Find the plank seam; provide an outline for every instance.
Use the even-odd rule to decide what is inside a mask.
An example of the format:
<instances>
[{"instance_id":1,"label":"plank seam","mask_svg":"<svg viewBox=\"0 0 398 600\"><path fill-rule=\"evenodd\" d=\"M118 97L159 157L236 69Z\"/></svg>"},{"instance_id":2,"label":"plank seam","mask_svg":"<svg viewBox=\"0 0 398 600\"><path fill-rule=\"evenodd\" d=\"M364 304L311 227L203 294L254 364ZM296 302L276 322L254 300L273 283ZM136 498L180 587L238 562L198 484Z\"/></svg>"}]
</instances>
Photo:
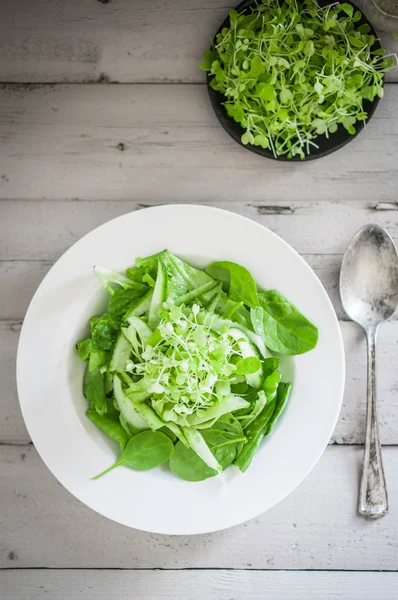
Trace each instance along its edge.
<instances>
[{"instance_id":1,"label":"plank seam","mask_svg":"<svg viewBox=\"0 0 398 600\"><path fill-rule=\"evenodd\" d=\"M272 569L250 568L218 567L188 567L174 568L152 567L144 567L120 568L112 567L108 568L94 567L54 567L0 567L0 572L24 571L35 571L39 570L55 572L60 571L73 571L86 572L91 571L130 572L142 571L151 572L155 571L170 572L190 571L194 572L207 571L234 572L240 572L244 573L249 572L282 572L280 573L288 572L305 573L309 572L320 573L398 573L396 569L371 569L367 570L359 569Z\"/></svg>"}]
</instances>

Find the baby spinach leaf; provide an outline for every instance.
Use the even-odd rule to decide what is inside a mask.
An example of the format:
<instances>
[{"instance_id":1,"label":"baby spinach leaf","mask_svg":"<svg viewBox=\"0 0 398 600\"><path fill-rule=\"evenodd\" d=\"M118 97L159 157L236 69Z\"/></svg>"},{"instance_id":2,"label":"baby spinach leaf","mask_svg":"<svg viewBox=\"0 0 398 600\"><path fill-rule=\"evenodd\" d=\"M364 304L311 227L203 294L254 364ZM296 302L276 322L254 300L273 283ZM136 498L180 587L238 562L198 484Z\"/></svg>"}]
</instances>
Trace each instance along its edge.
<instances>
[{"instance_id":1,"label":"baby spinach leaf","mask_svg":"<svg viewBox=\"0 0 398 600\"><path fill-rule=\"evenodd\" d=\"M87 365L83 381L83 394L90 404L90 408L95 410L100 415L104 415L107 411L107 401L105 393L104 380L104 376L98 368L92 371L91 372Z\"/></svg>"},{"instance_id":2,"label":"baby spinach leaf","mask_svg":"<svg viewBox=\"0 0 398 600\"><path fill-rule=\"evenodd\" d=\"M271 350L286 355L292 355L301 354L310 351L316 346L318 339L318 330L307 318L302 315L298 309L281 294L275 290L259 293L259 306L251 310L251 316L254 329L258 335L262 337L267 347Z\"/></svg>"},{"instance_id":3,"label":"baby spinach leaf","mask_svg":"<svg viewBox=\"0 0 398 600\"><path fill-rule=\"evenodd\" d=\"M271 432L277 420L284 409L287 403L290 393L292 387L291 383L284 382L280 383L278 388L277 393L275 409L273 413L269 423L267 427L266 434L267 435Z\"/></svg>"},{"instance_id":4,"label":"baby spinach leaf","mask_svg":"<svg viewBox=\"0 0 398 600\"><path fill-rule=\"evenodd\" d=\"M267 430L268 425L274 411L276 403L275 397L273 400L268 401L260 414L245 430L245 434L248 440L235 460L234 463L242 472L246 471L250 465L253 458Z\"/></svg>"},{"instance_id":5,"label":"baby spinach leaf","mask_svg":"<svg viewBox=\"0 0 398 600\"><path fill-rule=\"evenodd\" d=\"M278 370L279 364L279 358L271 357L272 358L265 359L263 367L264 369L264 379L262 387L268 399L271 399L276 392L281 379L281 375Z\"/></svg>"},{"instance_id":6,"label":"baby spinach leaf","mask_svg":"<svg viewBox=\"0 0 398 600\"><path fill-rule=\"evenodd\" d=\"M86 412L86 416L102 431L112 439L119 443L122 452L131 436L127 433L120 423L118 416L112 415L113 416L105 415L99 415L96 410L90 409Z\"/></svg>"},{"instance_id":7,"label":"baby spinach leaf","mask_svg":"<svg viewBox=\"0 0 398 600\"><path fill-rule=\"evenodd\" d=\"M245 268L233 262L227 261L213 262L207 268L205 272L213 278L222 282L223 288L228 294L231 299L239 302L241 301L248 306L253 308L258 305L257 286L250 272Z\"/></svg>"},{"instance_id":8,"label":"baby spinach leaf","mask_svg":"<svg viewBox=\"0 0 398 600\"><path fill-rule=\"evenodd\" d=\"M202 435L213 454L223 470L227 468L233 462L242 443L246 441L239 423L230 413L222 417L210 428L202 431ZM208 467L200 457L191 449L184 446L182 442L178 442L175 447L174 452L170 460L170 468L176 475L185 480L194 482L203 480L217 475L217 471Z\"/></svg>"},{"instance_id":9,"label":"baby spinach leaf","mask_svg":"<svg viewBox=\"0 0 398 600\"><path fill-rule=\"evenodd\" d=\"M246 375L256 373L261 367L261 362L259 358L255 357L248 357L246 358L240 359L236 365L236 371L233 373L236 375Z\"/></svg>"},{"instance_id":10,"label":"baby spinach leaf","mask_svg":"<svg viewBox=\"0 0 398 600\"><path fill-rule=\"evenodd\" d=\"M164 463L172 456L174 447L172 442L168 436L158 431L152 431L148 430L138 434L131 438L127 444L119 460L110 467L93 478L95 480L103 476L115 468L122 465L138 470L149 470Z\"/></svg>"},{"instance_id":11,"label":"baby spinach leaf","mask_svg":"<svg viewBox=\"0 0 398 600\"><path fill-rule=\"evenodd\" d=\"M180 440L176 445L169 464L171 470L182 479L193 482L201 481L217 475L217 471L207 466L204 462L191 448L187 448Z\"/></svg>"}]
</instances>

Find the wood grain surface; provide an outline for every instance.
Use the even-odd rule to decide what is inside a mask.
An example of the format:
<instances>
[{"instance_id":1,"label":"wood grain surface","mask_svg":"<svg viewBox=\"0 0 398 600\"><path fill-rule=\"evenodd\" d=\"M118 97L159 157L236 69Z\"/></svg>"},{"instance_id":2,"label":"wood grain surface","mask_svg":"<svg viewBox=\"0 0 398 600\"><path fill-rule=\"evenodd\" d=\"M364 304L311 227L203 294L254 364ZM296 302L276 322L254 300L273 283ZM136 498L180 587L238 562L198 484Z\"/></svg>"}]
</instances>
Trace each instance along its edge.
<instances>
[{"instance_id":1,"label":"wood grain surface","mask_svg":"<svg viewBox=\"0 0 398 600\"><path fill-rule=\"evenodd\" d=\"M388 74L385 97L365 131L344 149L323 159L308 163L284 164L253 155L232 141L219 125L210 106L199 63L213 33L234 3L217 0L35 0L2 0L0 28L0 320L0 600L88 600L188 598L298 600L393 600L397 599L398 555L398 377L396 368L398 321L393 319L381 329L378 352L379 414L391 513L381 521L367 522L355 513L363 448L366 377L365 341L360 330L345 318L339 299L338 278L342 255L352 235L365 223L378 222L398 241L398 85L398 69ZM339 317L347 358L347 382L341 415L328 448L315 469L293 494L267 513L240 526L210 535L174 537L149 534L125 528L96 514L71 496L52 476L32 445L19 409L15 378L15 359L19 334L28 304L39 283L62 253L91 229L126 212L172 202L208 204L236 212L269 227L301 253L324 284ZM390 53L398 51L398 41L391 34L380 33L381 41Z\"/></svg>"},{"instance_id":2,"label":"wood grain surface","mask_svg":"<svg viewBox=\"0 0 398 600\"><path fill-rule=\"evenodd\" d=\"M210 46L210 40L231 8L239 4L239 0L166 0L88 0L34 0L3 0L0 24L0 47L2 58L0 65L0 80L22 82L98 82L109 81L122 83L165 82L204 82L204 74L199 68L203 52ZM380 33L382 44L388 52L397 52L398 42L390 33ZM388 80L397 80L396 70L388 75Z\"/></svg>"},{"instance_id":3,"label":"wood grain surface","mask_svg":"<svg viewBox=\"0 0 398 600\"><path fill-rule=\"evenodd\" d=\"M219 600L262 600L266 598L270 600L340 600L345 597L354 600L363 600L363 588L373 600L396 600L395 590L398 584L398 573L381 573L323 572L265 572L224 570L214 571L148 571L144 570L124 571L73 571L30 571L22 570L17 572L7 571L3 574L5 590L13 600L41 600L46 597L62 600L70 600L75 597L84 600L109 600L109 598L134 598L134 600L173 600L177 597L192 600L212 599Z\"/></svg>"}]
</instances>

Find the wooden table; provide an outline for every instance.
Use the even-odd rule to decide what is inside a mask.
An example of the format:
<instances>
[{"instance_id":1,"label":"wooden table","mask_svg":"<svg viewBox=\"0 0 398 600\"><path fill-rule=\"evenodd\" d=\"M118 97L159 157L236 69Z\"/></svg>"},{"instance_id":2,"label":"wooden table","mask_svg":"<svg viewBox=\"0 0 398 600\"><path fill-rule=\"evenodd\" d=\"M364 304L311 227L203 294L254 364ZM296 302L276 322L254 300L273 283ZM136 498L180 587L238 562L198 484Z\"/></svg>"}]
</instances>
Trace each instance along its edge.
<instances>
[{"instance_id":1,"label":"wooden table","mask_svg":"<svg viewBox=\"0 0 398 600\"><path fill-rule=\"evenodd\" d=\"M398 596L398 379L396 366L398 321L393 319L381 330L379 353L379 420L390 499L390 515L376 522L366 522L355 513L364 431L366 368L365 342L361 331L343 316L338 294L338 276L342 253L357 228L372 221L386 227L398 242L398 97L397 72L389 74L385 97L371 123L357 139L334 155L306 164L287 164L266 160L239 147L221 129L209 105L203 75L197 67L202 52L229 6L220 0L3 0L0 27L0 203L0 374L2 387L0 406L0 570L0 597L5 600L146 598L320 600L328 598L395 600ZM87 509L58 484L39 458L25 428L19 409L15 380L15 356L20 328L30 299L48 269L67 248L92 228L118 215L150 205L176 202L199 203L222 207L250 217L278 233L304 256L325 285L339 317L347 354L347 385L340 419L325 454L306 481L282 503L257 519L221 533L188 537L150 535L120 526ZM392 51L398 42L385 33L383 43Z\"/></svg>"}]
</instances>

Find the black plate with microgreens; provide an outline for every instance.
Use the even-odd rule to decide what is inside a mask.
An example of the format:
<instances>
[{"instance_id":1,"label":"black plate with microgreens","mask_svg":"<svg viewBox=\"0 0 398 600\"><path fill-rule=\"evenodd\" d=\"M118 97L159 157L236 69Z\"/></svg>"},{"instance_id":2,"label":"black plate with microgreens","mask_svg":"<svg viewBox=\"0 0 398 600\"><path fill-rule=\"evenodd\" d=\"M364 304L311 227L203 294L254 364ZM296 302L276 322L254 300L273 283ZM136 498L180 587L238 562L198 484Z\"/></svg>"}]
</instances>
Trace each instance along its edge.
<instances>
[{"instance_id":1,"label":"black plate with microgreens","mask_svg":"<svg viewBox=\"0 0 398 600\"><path fill-rule=\"evenodd\" d=\"M296 161L315 159L337 150L356 137L372 116L383 93L384 73L393 66L393 60L386 56L370 23L359 9L350 2L339 3L327 1L267 0L263 2L245 0L231 11L216 33L211 50L205 52L201 68L207 71L207 85L211 103L221 124L233 139L250 150L268 158Z\"/></svg>"}]
</instances>

